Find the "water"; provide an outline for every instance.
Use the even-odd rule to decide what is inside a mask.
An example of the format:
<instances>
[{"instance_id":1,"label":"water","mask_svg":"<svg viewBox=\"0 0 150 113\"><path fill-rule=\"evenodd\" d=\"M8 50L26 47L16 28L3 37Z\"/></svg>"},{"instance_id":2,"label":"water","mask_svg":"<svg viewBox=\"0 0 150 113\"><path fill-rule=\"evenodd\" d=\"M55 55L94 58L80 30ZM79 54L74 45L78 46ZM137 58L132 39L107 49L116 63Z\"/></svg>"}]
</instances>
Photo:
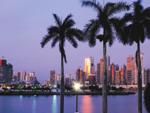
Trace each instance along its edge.
<instances>
[{"instance_id":1,"label":"water","mask_svg":"<svg viewBox=\"0 0 150 113\"><path fill-rule=\"evenodd\" d=\"M59 113L59 96L53 95L55 96L0 96L0 113ZM137 113L137 95L130 95L128 96L109 96L108 100L109 106L108 113ZM102 113L102 97L100 96L79 96L79 113ZM75 113L75 96L66 96L65 99L65 112L63 113ZM143 113L147 113L145 110L144 105L143 106Z\"/></svg>"}]
</instances>

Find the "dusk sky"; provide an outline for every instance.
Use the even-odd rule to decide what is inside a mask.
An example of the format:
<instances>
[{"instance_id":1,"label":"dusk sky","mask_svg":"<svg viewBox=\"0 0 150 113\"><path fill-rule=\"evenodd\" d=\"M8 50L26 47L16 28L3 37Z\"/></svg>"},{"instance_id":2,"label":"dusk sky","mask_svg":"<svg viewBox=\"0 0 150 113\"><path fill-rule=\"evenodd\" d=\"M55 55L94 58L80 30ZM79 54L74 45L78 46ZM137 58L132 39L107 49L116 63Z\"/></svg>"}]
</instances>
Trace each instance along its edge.
<instances>
[{"instance_id":1,"label":"dusk sky","mask_svg":"<svg viewBox=\"0 0 150 113\"><path fill-rule=\"evenodd\" d=\"M36 73L37 78L41 81L49 79L49 71L55 69L60 74L60 54L57 46L52 49L50 44L46 45L45 48L41 48L40 43L42 39L47 33L47 28L50 26L55 24L52 14L55 13L63 19L69 14L71 13L76 23L76 27L83 29L84 26L90 19L95 18L96 14L94 10L90 8L86 7L81 7L81 0L1 0L0 9L0 56L8 60L9 63L13 64L15 73L17 71L37 72ZM102 43L97 42L97 46L93 47L94 48L89 48L88 43L79 43L78 49L74 49L70 44L66 44L65 48L68 62L65 66L65 73L70 74L75 74L76 69L79 67L83 68L84 62L84 58L87 57L93 56L95 61L96 66L102 55ZM126 58L130 55L134 56L135 51L136 49L136 45L130 46L124 46L116 40L112 47L108 47L108 54L111 58L111 62L121 65L126 64ZM150 68L150 52L149 54L150 46L150 40L146 40L144 44L141 45L141 49L144 54L144 65L146 68ZM150 6L150 0L143 0L143 4L145 7ZM112 1L110 0L105 0L105 2ZM102 0L96 0L101 2L103 4ZM119 0L113 0L114 2ZM127 3L131 3L131 1ZM125 0L128 1L130 0Z\"/></svg>"}]
</instances>

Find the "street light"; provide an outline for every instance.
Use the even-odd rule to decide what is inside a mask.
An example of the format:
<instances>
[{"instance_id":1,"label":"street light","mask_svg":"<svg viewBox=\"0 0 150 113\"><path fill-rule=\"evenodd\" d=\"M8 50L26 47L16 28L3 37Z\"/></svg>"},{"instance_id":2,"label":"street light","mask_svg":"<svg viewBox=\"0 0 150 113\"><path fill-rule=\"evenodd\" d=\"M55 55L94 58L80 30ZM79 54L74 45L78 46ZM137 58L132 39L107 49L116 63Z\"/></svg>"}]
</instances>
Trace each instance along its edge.
<instances>
[{"instance_id":1,"label":"street light","mask_svg":"<svg viewBox=\"0 0 150 113\"><path fill-rule=\"evenodd\" d=\"M74 82L73 84L73 88L76 92L80 91L81 85L79 82ZM74 113L79 113L78 110L78 94L76 94L76 112Z\"/></svg>"}]
</instances>

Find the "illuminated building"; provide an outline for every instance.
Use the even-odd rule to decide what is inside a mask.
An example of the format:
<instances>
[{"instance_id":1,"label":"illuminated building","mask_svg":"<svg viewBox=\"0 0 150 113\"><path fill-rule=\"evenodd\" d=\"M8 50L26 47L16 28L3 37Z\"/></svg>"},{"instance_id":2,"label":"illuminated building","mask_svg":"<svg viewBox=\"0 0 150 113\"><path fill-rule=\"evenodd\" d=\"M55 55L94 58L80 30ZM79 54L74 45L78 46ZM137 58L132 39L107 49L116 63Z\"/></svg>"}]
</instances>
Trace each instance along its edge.
<instances>
[{"instance_id":1,"label":"illuminated building","mask_svg":"<svg viewBox=\"0 0 150 113\"><path fill-rule=\"evenodd\" d=\"M120 74L119 65L116 65L115 68L115 84L120 85Z\"/></svg>"},{"instance_id":2,"label":"illuminated building","mask_svg":"<svg viewBox=\"0 0 150 113\"><path fill-rule=\"evenodd\" d=\"M120 85L122 85L126 84L126 78L125 80L126 74L126 67L124 66L120 68Z\"/></svg>"},{"instance_id":3,"label":"illuminated building","mask_svg":"<svg viewBox=\"0 0 150 113\"><path fill-rule=\"evenodd\" d=\"M129 85L137 84L137 69L136 65L135 58L131 56L130 55L127 59L127 74L126 77L128 86Z\"/></svg>"},{"instance_id":4,"label":"illuminated building","mask_svg":"<svg viewBox=\"0 0 150 113\"><path fill-rule=\"evenodd\" d=\"M84 84L85 80L85 74L83 70L79 68L78 70L77 68L76 75L76 80L83 84Z\"/></svg>"},{"instance_id":5,"label":"illuminated building","mask_svg":"<svg viewBox=\"0 0 150 113\"><path fill-rule=\"evenodd\" d=\"M97 65L97 75L96 80L98 84L102 84L103 83L104 71L104 60L102 57ZM108 72L107 73L109 83L111 78L110 72L111 74L110 70L111 72L110 62L110 58L108 55L107 60L107 68Z\"/></svg>"},{"instance_id":6,"label":"illuminated building","mask_svg":"<svg viewBox=\"0 0 150 113\"><path fill-rule=\"evenodd\" d=\"M104 72L104 59L102 57L100 60L100 84L104 83L103 82Z\"/></svg>"},{"instance_id":7,"label":"illuminated building","mask_svg":"<svg viewBox=\"0 0 150 113\"><path fill-rule=\"evenodd\" d=\"M28 72L24 71L22 72L16 72L16 73L13 77L13 78L17 78L12 82L21 83L23 83L21 82L28 84L34 84L38 83L36 76L35 77L35 72Z\"/></svg>"},{"instance_id":8,"label":"illuminated building","mask_svg":"<svg viewBox=\"0 0 150 113\"><path fill-rule=\"evenodd\" d=\"M115 78L116 74L115 69L115 64L112 63L110 67L110 84L113 84L114 86L115 82Z\"/></svg>"},{"instance_id":9,"label":"illuminated building","mask_svg":"<svg viewBox=\"0 0 150 113\"><path fill-rule=\"evenodd\" d=\"M94 61L94 58L92 57L88 58L85 58L84 66L84 70L86 78L87 80L89 76L95 75Z\"/></svg>"}]
</instances>

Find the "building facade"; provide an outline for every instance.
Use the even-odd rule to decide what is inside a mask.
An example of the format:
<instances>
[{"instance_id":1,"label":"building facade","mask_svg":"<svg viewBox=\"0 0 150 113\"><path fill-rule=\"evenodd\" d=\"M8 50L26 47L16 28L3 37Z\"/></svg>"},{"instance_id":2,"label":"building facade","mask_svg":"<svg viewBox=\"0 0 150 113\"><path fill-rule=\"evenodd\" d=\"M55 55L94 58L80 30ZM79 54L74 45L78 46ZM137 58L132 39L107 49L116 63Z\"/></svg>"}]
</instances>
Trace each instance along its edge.
<instances>
[{"instance_id":1,"label":"building facade","mask_svg":"<svg viewBox=\"0 0 150 113\"><path fill-rule=\"evenodd\" d=\"M12 80L13 70L13 66L10 64L6 62L8 61L4 59L0 59L0 83L10 83Z\"/></svg>"}]
</instances>

